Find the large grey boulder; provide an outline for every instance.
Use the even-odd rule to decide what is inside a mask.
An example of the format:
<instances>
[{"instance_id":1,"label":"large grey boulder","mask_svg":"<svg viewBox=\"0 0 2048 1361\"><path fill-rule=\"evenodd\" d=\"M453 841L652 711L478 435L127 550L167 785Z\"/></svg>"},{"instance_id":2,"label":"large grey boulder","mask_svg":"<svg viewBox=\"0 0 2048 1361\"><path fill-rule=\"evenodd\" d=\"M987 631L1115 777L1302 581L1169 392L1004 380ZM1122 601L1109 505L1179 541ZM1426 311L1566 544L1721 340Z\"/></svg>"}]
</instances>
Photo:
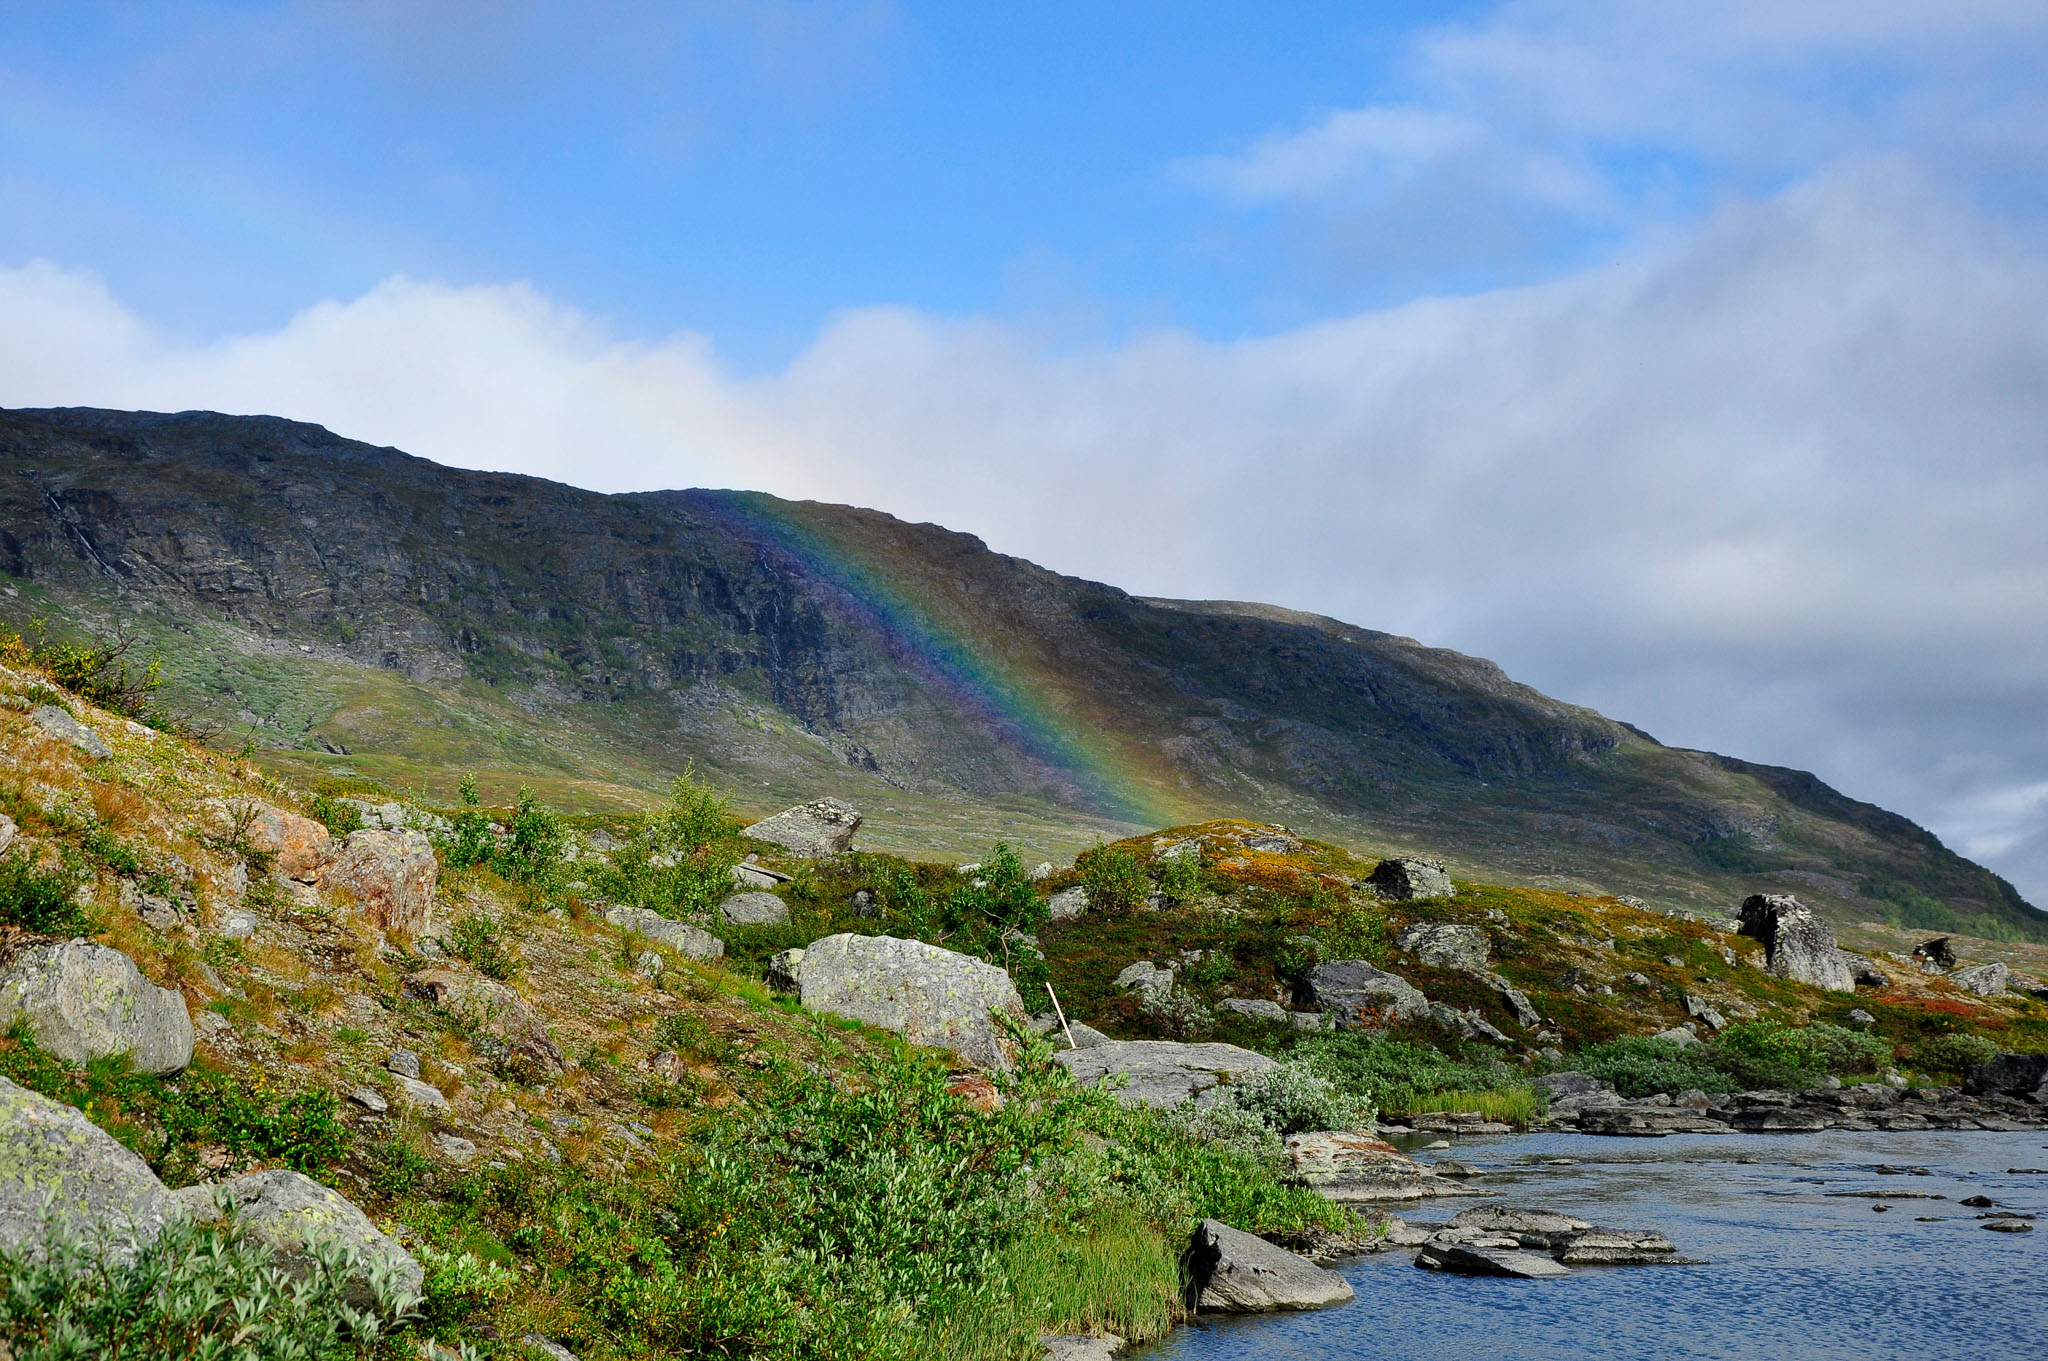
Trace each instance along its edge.
<instances>
[{"instance_id":1,"label":"large grey boulder","mask_svg":"<svg viewBox=\"0 0 2048 1361\"><path fill-rule=\"evenodd\" d=\"M1374 1203L1409 1200L1462 1193L1462 1187L1444 1180L1390 1144L1367 1132L1303 1132L1286 1137L1285 1150L1296 1177L1328 1199L1346 1203Z\"/></svg>"},{"instance_id":2,"label":"large grey boulder","mask_svg":"<svg viewBox=\"0 0 2048 1361\"><path fill-rule=\"evenodd\" d=\"M1169 1109L1194 1098L1200 1105L1222 1097L1221 1088L1250 1074L1277 1066L1274 1060L1264 1055L1225 1043L1186 1044L1167 1041L1109 1041L1082 1048L1057 1052L1053 1057L1079 1085L1095 1085L1122 1078L1123 1082L1115 1094L1123 1104Z\"/></svg>"},{"instance_id":3,"label":"large grey boulder","mask_svg":"<svg viewBox=\"0 0 2048 1361\"><path fill-rule=\"evenodd\" d=\"M624 905L609 907L604 913L605 919L613 925L674 949L694 959L706 960L722 957L725 945L719 938L697 926L667 918L649 909Z\"/></svg>"},{"instance_id":4,"label":"large grey boulder","mask_svg":"<svg viewBox=\"0 0 2048 1361\"><path fill-rule=\"evenodd\" d=\"M142 1160L73 1108L0 1078L0 1251L37 1257L58 1230L121 1258L152 1242L178 1213L174 1200Z\"/></svg>"},{"instance_id":5,"label":"large grey boulder","mask_svg":"<svg viewBox=\"0 0 2048 1361\"><path fill-rule=\"evenodd\" d=\"M1024 1020L1023 1006L1007 971L983 961L919 941L842 933L810 943L794 966L803 1006L894 1030L914 1043L946 1047L984 1068L1007 1068L1012 1060L1011 1043L991 1018L996 1011Z\"/></svg>"},{"instance_id":6,"label":"large grey boulder","mask_svg":"<svg viewBox=\"0 0 2048 1361\"><path fill-rule=\"evenodd\" d=\"M2029 1096L2048 1104L2048 1053L2000 1053L1990 1061L1974 1068L1967 1074L1963 1088L1965 1093L1974 1096L2005 1094Z\"/></svg>"},{"instance_id":7,"label":"large grey boulder","mask_svg":"<svg viewBox=\"0 0 2048 1361\"><path fill-rule=\"evenodd\" d=\"M1117 975L1114 981L1116 987L1145 996L1164 996L1173 990L1175 975L1171 969L1163 968L1150 961L1139 961L1128 966Z\"/></svg>"},{"instance_id":8,"label":"large grey boulder","mask_svg":"<svg viewBox=\"0 0 2048 1361\"><path fill-rule=\"evenodd\" d=\"M1407 857L1382 860L1366 881L1382 897L1398 901L1405 901L1452 897L1455 891L1444 863L1440 860Z\"/></svg>"},{"instance_id":9,"label":"large grey boulder","mask_svg":"<svg viewBox=\"0 0 2048 1361\"><path fill-rule=\"evenodd\" d=\"M780 846L796 856L827 857L840 854L850 849L854 835L862 823L862 815L850 805L835 798L825 798L792 807L744 829L744 834Z\"/></svg>"},{"instance_id":10,"label":"large grey boulder","mask_svg":"<svg viewBox=\"0 0 2048 1361\"><path fill-rule=\"evenodd\" d=\"M719 904L718 914L721 919L733 925L751 926L782 925L790 920L789 906L783 899L769 892L750 891L730 896Z\"/></svg>"},{"instance_id":11,"label":"large grey boulder","mask_svg":"<svg viewBox=\"0 0 2048 1361\"><path fill-rule=\"evenodd\" d=\"M1397 947L1411 954L1425 966L1480 973L1486 969L1490 948L1489 937L1483 929L1474 925L1447 923L1416 923L1403 930L1396 938Z\"/></svg>"},{"instance_id":12,"label":"large grey boulder","mask_svg":"<svg viewBox=\"0 0 2048 1361\"><path fill-rule=\"evenodd\" d=\"M230 1211L242 1229L274 1250L276 1266L301 1279L313 1269L315 1251L328 1244L348 1251L354 1263L346 1284L346 1298L358 1308L372 1308L380 1303L372 1287L373 1273L388 1273L399 1293L417 1299L425 1276L419 1263L395 1241L376 1229L358 1207L334 1191L297 1172L284 1168L251 1173L223 1183L190 1187L171 1194L188 1216L203 1219L220 1207Z\"/></svg>"},{"instance_id":13,"label":"large grey boulder","mask_svg":"<svg viewBox=\"0 0 2048 1361\"><path fill-rule=\"evenodd\" d=\"M136 1071L161 1075L182 1071L191 1061L196 1033L182 995L148 982L128 956L113 948L80 940L33 945L18 952L0 973L0 1029L20 1018L30 1023L39 1047L66 1062L82 1065L96 1058L127 1052Z\"/></svg>"},{"instance_id":14,"label":"large grey boulder","mask_svg":"<svg viewBox=\"0 0 2048 1361\"><path fill-rule=\"evenodd\" d=\"M1832 991L1854 992L1855 982L1853 971L1825 925L1792 895L1755 895L1745 900L1740 911L1741 933L1766 945L1768 971L1778 977Z\"/></svg>"},{"instance_id":15,"label":"large grey boulder","mask_svg":"<svg viewBox=\"0 0 2048 1361\"><path fill-rule=\"evenodd\" d=\"M1329 1013L1338 1026L1379 1028L1423 1018L1429 1014L1429 1000L1408 982L1363 960L1342 960L1319 963L1310 969L1304 981L1303 1002L1311 1009Z\"/></svg>"},{"instance_id":16,"label":"large grey boulder","mask_svg":"<svg viewBox=\"0 0 2048 1361\"><path fill-rule=\"evenodd\" d=\"M89 756L100 759L111 757L113 753L104 741L63 708L57 705L45 704L35 709L31 716L33 722L49 736L72 745Z\"/></svg>"},{"instance_id":17,"label":"large grey boulder","mask_svg":"<svg viewBox=\"0 0 2048 1361\"><path fill-rule=\"evenodd\" d=\"M1958 969L1949 974L1949 980L1957 987L1971 994L1988 997L1998 997L2006 993L2010 979L2010 968L2002 962L1992 962Z\"/></svg>"},{"instance_id":18,"label":"large grey boulder","mask_svg":"<svg viewBox=\"0 0 2048 1361\"><path fill-rule=\"evenodd\" d=\"M1088 892L1085 886L1073 885L1054 894L1048 899L1049 920L1066 920L1080 916L1088 910L1089 904Z\"/></svg>"},{"instance_id":19,"label":"large grey boulder","mask_svg":"<svg viewBox=\"0 0 2048 1361\"><path fill-rule=\"evenodd\" d=\"M1320 1309L1350 1302L1355 1297L1351 1285L1342 1277L1258 1237L1213 1219L1205 1219L1194 1231L1187 1254L1187 1269L1198 1309L1205 1311L1245 1313Z\"/></svg>"}]
</instances>

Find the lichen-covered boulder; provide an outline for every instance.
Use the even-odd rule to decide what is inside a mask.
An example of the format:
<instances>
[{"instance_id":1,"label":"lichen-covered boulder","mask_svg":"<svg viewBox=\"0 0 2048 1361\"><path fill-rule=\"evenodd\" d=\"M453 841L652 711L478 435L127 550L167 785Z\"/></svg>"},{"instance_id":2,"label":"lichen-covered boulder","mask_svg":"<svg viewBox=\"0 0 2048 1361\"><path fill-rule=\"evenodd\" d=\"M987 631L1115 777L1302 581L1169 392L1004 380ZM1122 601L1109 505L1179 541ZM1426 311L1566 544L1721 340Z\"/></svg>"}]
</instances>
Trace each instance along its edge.
<instances>
[{"instance_id":1,"label":"lichen-covered boulder","mask_svg":"<svg viewBox=\"0 0 2048 1361\"><path fill-rule=\"evenodd\" d=\"M419 971L406 978L405 991L463 1020L470 1029L473 1043L483 1050L502 1045L501 1058L519 1071L546 1076L562 1071L565 1060L542 1021L510 985L445 967Z\"/></svg>"},{"instance_id":2,"label":"lichen-covered boulder","mask_svg":"<svg viewBox=\"0 0 2048 1361\"><path fill-rule=\"evenodd\" d=\"M1979 996L1996 997L2004 995L2008 988L2010 977L2009 967L2000 961L1959 968L1949 975L1949 981L1962 990Z\"/></svg>"},{"instance_id":3,"label":"lichen-covered boulder","mask_svg":"<svg viewBox=\"0 0 2048 1361\"><path fill-rule=\"evenodd\" d=\"M1452 897L1455 891L1445 865L1441 860L1407 857L1400 857L1381 861L1366 881L1380 896L1397 901L1406 901Z\"/></svg>"},{"instance_id":4,"label":"lichen-covered boulder","mask_svg":"<svg viewBox=\"0 0 2048 1361\"><path fill-rule=\"evenodd\" d=\"M59 1231L121 1259L153 1241L178 1212L170 1194L142 1160L73 1108L0 1078L0 1251L36 1258Z\"/></svg>"},{"instance_id":5,"label":"lichen-covered boulder","mask_svg":"<svg viewBox=\"0 0 2048 1361\"><path fill-rule=\"evenodd\" d=\"M182 995L148 982L127 955L111 947L82 941L40 943L18 951L0 972L0 1029L20 1018L28 1022L41 1049L74 1065L119 1053L129 1054L136 1071L162 1075L181 1071L190 1064L196 1034Z\"/></svg>"},{"instance_id":6,"label":"lichen-covered boulder","mask_svg":"<svg viewBox=\"0 0 2048 1361\"><path fill-rule=\"evenodd\" d=\"M795 806L744 829L744 834L779 846L795 855L809 857L827 857L840 854L850 849L853 837L862 823L862 813L843 801L828 797Z\"/></svg>"},{"instance_id":7,"label":"lichen-covered boulder","mask_svg":"<svg viewBox=\"0 0 2048 1361\"><path fill-rule=\"evenodd\" d=\"M718 916L729 924L747 926L780 925L789 922L790 915L787 903L771 892L750 891L729 896L718 905Z\"/></svg>"},{"instance_id":8,"label":"lichen-covered boulder","mask_svg":"<svg viewBox=\"0 0 2048 1361\"><path fill-rule=\"evenodd\" d=\"M1054 921L1067 920L1084 914L1089 909L1089 895L1085 886L1073 885L1054 894L1048 899L1048 918Z\"/></svg>"},{"instance_id":9,"label":"lichen-covered boulder","mask_svg":"<svg viewBox=\"0 0 2048 1361\"><path fill-rule=\"evenodd\" d=\"M254 799L238 798L214 800L209 810L216 831L231 835L237 832L251 850L270 857L276 870L289 878L308 883L316 881L333 853L333 838L323 823Z\"/></svg>"},{"instance_id":10,"label":"lichen-covered boulder","mask_svg":"<svg viewBox=\"0 0 2048 1361\"><path fill-rule=\"evenodd\" d=\"M314 1267L313 1253L323 1245L338 1245L353 1257L356 1264L348 1279L346 1296L357 1308L371 1308L380 1303L370 1285L380 1265L399 1292L417 1299L425 1277L420 1264L395 1241L375 1228L359 1208L333 1190L297 1172L284 1168L251 1173L223 1183L190 1187L171 1194L187 1216L206 1217L224 1207L246 1233L273 1248L278 1266L295 1277L303 1277Z\"/></svg>"},{"instance_id":11,"label":"lichen-covered boulder","mask_svg":"<svg viewBox=\"0 0 2048 1361\"><path fill-rule=\"evenodd\" d=\"M1311 1009L1328 1013L1339 1027L1383 1028L1393 1024L1421 1019L1430 1011L1427 997L1405 980L1360 959L1321 962L1310 969L1304 980L1302 1001Z\"/></svg>"},{"instance_id":12,"label":"lichen-covered boulder","mask_svg":"<svg viewBox=\"0 0 2048 1361\"><path fill-rule=\"evenodd\" d=\"M1219 1089L1248 1075L1277 1066L1268 1056L1226 1043L1179 1043L1167 1041L1111 1041L1055 1053L1052 1060L1066 1068L1078 1086L1119 1082L1115 1095L1124 1104L1170 1109L1192 1099L1202 1105L1223 1095Z\"/></svg>"},{"instance_id":13,"label":"lichen-covered boulder","mask_svg":"<svg viewBox=\"0 0 2048 1361\"><path fill-rule=\"evenodd\" d=\"M438 863L428 836L416 830L372 830L353 832L325 874L325 887L345 892L365 918L380 929L416 935L429 929L432 923L438 883Z\"/></svg>"},{"instance_id":14,"label":"lichen-covered boulder","mask_svg":"<svg viewBox=\"0 0 2048 1361\"><path fill-rule=\"evenodd\" d=\"M1490 940L1485 930L1473 925L1449 923L1416 923L1403 930L1396 938L1397 947L1412 954L1422 964L1430 967L1482 973L1486 968L1490 951Z\"/></svg>"},{"instance_id":15,"label":"lichen-covered boulder","mask_svg":"<svg viewBox=\"0 0 2048 1361\"><path fill-rule=\"evenodd\" d=\"M613 925L637 933L697 960L715 959L724 954L724 944L719 938L695 925L670 919L650 909L622 905L607 908L604 918Z\"/></svg>"},{"instance_id":16,"label":"lichen-covered boulder","mask_svg":"<svg viewBox=\"0 0 2048 1361\"><path fill-rule=\"evenodd\" d=\"M103 759L112 756L112 751L102 739L61 706L46 703L32 712L32 721L50 737L66 742L92 758Z\"/></svg>"},{"instance_id":17,"label":"lichen-covered boulder","mask_svg":"<svg viewBox=\"0 0 2048 1361\"><path fill-rule=\"evenodd\" d=\"M1778 977L1832 991L1854 992L1854 972L1826 926L1792 895L1757 895L1745 899L1740 911L1740 933L1765 944L1768 971Z\"/></svg>"},{"instance_id":18,"label":"lichen-covered boulder","mask_svg":"<svg viewBox=\"0 0 2048 1361\"><path fill-rule=\"evenodd\" d=\"M1026 1013L1008 973L995 965L922 942L891 937L838 934L810 943L794 966L803 1006L894 1030L915 1043L946 1047L984 1068L1008 1068L1013 1046L991 1018L997 1012L1023 1020Z\"/></svg>"}]
</instances>

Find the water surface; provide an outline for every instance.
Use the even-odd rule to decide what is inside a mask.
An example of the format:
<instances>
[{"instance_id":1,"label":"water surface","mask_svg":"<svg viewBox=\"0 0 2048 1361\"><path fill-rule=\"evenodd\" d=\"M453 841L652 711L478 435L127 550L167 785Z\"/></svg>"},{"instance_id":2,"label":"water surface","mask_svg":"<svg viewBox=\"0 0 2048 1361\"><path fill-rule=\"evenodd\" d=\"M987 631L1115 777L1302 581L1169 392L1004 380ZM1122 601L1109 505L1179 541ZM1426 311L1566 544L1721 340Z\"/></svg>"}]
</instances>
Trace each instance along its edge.
<instances>
[{"instance_id":1,"label":"water surface","mask_svg":"<svg viewBox=\"0 0 2048 1361\"><path fill-rule=\"evenodd\" d=\"M1145 1361L1325 1361L1356 1357L1458 1357L1497 1361L1636 1358L2048 1359L2048 1175L2011 1174L2009 1168L2048 1168L2044 1133L1832 1133L1810 1135L1700 1135L1651 1140L1542 1135L1461 1141L1454 1156L1490 1170L1480 1185L1501 1193L1492 1203L1561 1210L1606 1226L1660 1229L1702 1267L1584 1268L1552 1281L1461 1278L1416 1269L1404 1250L1340 1265L1357 1292L1356 1303L1321 1313L1203 1321L1140 1353ZM2011 1209L2044 1214L2042 1229L2021 1236L1986 1231L1960 1200L1980 1193ZM1406 1208L1410 1221L1438 1221L1480 1201L1452 1199ZM1840 1191L1919 1192L1947 1198L1880 1201L1828 1195ZM1922 1167L1926 1175L1883 1175L1879 1165ZM1524 1161L1549 1157L1578 1159L1571 1167Z\"/></svg>"}]
</instances>

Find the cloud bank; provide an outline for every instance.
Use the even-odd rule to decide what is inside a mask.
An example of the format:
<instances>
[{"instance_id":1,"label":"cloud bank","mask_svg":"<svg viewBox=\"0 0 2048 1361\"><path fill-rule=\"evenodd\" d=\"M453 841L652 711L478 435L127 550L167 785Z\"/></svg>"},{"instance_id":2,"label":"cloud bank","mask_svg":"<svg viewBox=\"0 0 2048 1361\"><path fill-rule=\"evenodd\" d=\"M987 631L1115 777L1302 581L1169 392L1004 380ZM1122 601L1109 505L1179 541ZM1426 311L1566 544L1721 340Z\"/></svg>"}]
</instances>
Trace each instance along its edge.
<instances>
[{"instance_id":1,"label":"cloud bank","mask_svg":"<svg viewBox=\"0 0 2048 1361\"><path fill-rule=\"evenodd\" d=\"M276 331L194 344L154 330L87 274L43 262L0 272L0 406L89 405L279 413L457 465L527 472L604 490L717 484L868 505L981 533L995 547L1148 594L1271 599L1493 657L1522 679L1642 725L1663 739L1815 770L1849 792L1905 811L2048 900L2048 265L2031 243L1896 160L1857 163L1645 242L1602 267L1538 286L1411 303L1264 338L1222 344L1169 330L1058 350L1011 326L878 308L838 316L779 374L736 378L702 335L634 340L520 285L456 288L396 277L362 297L312 306Z\"/></svg>"}]
</instances>

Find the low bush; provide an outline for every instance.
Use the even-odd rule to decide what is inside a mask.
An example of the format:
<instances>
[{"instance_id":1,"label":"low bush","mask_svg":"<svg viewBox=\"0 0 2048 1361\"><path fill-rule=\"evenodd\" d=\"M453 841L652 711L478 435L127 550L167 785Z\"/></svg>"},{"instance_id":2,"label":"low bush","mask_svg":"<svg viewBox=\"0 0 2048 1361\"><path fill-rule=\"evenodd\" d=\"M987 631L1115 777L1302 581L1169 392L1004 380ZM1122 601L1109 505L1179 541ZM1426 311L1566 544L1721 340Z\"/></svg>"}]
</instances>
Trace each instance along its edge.
<instances>
[{"instance_id":1,"label":"low bush","mask_svg":"<svg viewBox=\"0 0 2048 1361\"><path fill-rule=\"evenodd\" d=\"M449 953L470 963L484 976L503 981L514 978L524 964L518 951L505 937L499 924L483 913L472 913L457 921L442 939Z\"/></svg>"},{"instance_id":2,"label":"low bush","mask_svg":"<svg viewBox=\"0 0 2048 1361\"><path fill-rule=\"evenodd\" d=\"M75 898L80 884L77 874L65 865L50 869L41 869L22 854L0 855L0 924L49 935L75 935L91 930L89 917Z\"/></svg>"},{"instance_id":3,"label":"low bush","mask_svg":"<svg viewBox=\"0 0 2048 1361\"><path fill-rule=\"evenodd\" d=\"M1675 1093L1695 1089L1710 1093L1725 1093L1740 1090L1743 1084L1711 1060L1700 1045L1687 1046L1672 1040L1642 1036L1624 1038L1588 1048L1571 1060L1571 1067L1605 1081L1626 1098L1632 1099L1662 1093Z\"/></svg>"},{"instance_id":4,"label":"low bush","mask_svg":"<svg viewBox=\"0 0 2048 1361\"><path fill-rule=\"evenodd\" d=\"M1087 892L1091 911L1113 915L1135 911L1150 890L1150 881L1136 858L1122 847L1099 845L1079 855L1076 864Z\"/></svg>"},{"instance_id":5,"label":"low bush","mask_svg":"<svg viewBox=\"0 0 2048 1361\"><path fill-rule=\"evenodd\" d=\"M1232 1104L1255 1116L1278 1136L1317 1130L1349 1130L1369 1125L1375 1116L1370 1102L1340 1090L1336 1084L1310 1064L1296 1059L1254 1074L1231 1087Z\"/></svg>"},{"instance_id":6,"label":"low bush","mask_svg":"<svg viewBox=\"0 0 2048 1361\"><path fill-rule=\"evenodd\" d=\"M1469 1059L1457 1059L1432 1046L1364 1031L1346 1031L1305 1036L1291 1052L1330 1080L1338 1090L1355 1101L1369 1102L1388 1114L1440 1108L1421 1104L1433 1093L1455 1090L1468 1092L1506 1090L1525 1085L1525 1075L1501 1061L1492 1051L1478 1051Z\"/></svg>"},{"instance_id":7,"label":"low bush","mask_svg":"<svg viewBox=\"0 0 2048 1361\"><path fill-rule=\"evenodd\" d=\"M1972 1068L1990 1061L1999 1051L1995 1042L1981 1036L1962 1034L1950 1034L1933 1037L1922 1041L1913 1048L1911 1061L1914 1067L1930 1076L1958 1083Z\"/></svg>"},{"instance_id":8,"label":"low bush","mask_svg":"<svg viewBox=\"0 0 2048 1361\"><path fill-rule=\"evenodd\" d=\"M631 825L622 845L588 875L594 892L608 900L639 906L678 918L709 910L734 890L733 873L745 854L739 835L740 821L733 813L729 801L703 786L688 772L673 782L667 802L656 813Z\"/></svg>"},{"instance_id":9,"label":"low bush","mask_svg":"<svg viewBox=\"0 0 2048 1361\"><path fill-rule=\"evenodd\" d=\"M161 657L154 657L137 668L129 658L134 642L126 637L110 641L62 642L49 639L43 619L32 620L29 636L12 630L0 630L0 664L39 668L62 688L101 708L155 727L169 727L169 719L156 708L152 700L163 684Z\"/></svg>"},{"instance_id":10,"label":"low bush","mask_svg":"<svg viewBox=\"0 0 2048 1361\"><path fill-rule=\"evenodd\" d=\"M309 804L309 815L324 825L333 836L342 837L363 829L364 823L362 812L355 804L342 797L323 793L315 796Z\"/></svg>"}]
</instances>

